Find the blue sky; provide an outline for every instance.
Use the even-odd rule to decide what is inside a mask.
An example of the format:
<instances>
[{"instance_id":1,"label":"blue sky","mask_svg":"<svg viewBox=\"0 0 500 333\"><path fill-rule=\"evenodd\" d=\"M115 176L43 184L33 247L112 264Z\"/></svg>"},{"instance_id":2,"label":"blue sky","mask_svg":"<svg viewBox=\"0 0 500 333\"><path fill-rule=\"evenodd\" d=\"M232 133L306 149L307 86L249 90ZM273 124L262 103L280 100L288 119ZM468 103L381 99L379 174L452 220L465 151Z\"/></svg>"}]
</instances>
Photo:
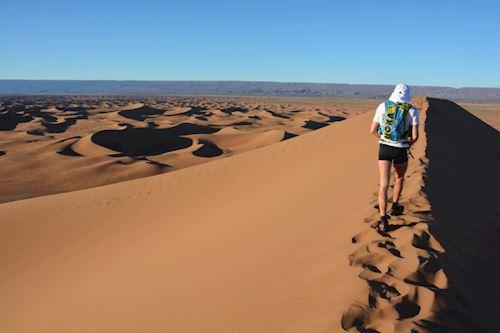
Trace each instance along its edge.
<instances>
[{"instance_id":1,"label":"blue sky","mask_svg":"<svg viewBox=\"0 0 500 333\"><path fill-rule=\"evenodd\" d=\"M478 86L500 87L500 2L490 1L276 1L219 1L168 1L146 0L139 1L115 0L58 1L52 0L36 1L0 0L0 79L90 79L175 80L232 80L392 84L400 81L415 85Z\"/></svg>"}]
</instances>

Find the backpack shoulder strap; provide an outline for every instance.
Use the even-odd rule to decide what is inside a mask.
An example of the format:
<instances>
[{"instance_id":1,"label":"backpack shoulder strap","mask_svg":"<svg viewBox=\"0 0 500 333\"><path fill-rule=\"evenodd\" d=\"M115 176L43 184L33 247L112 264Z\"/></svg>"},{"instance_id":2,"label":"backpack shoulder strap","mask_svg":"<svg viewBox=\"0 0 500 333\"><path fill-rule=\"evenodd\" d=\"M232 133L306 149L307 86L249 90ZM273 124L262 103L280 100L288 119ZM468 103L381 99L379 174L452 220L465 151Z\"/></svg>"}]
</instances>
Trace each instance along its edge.
<instances>
[{"instance_id":1,"label":"backpack shoulder strap","mask_svg":"<svg viewBox=\"0 0 500 333\"><path fill-rule=\"evenodd\" d=\"M413 108L413 105L409 103L405 102L405 103L400 104L400 106L403 110L407 112L412 108Z\"/></svg>"},{"instance_id":2,"label":"backpack shoulder strap","mask_svg":"<svg viewBox=\"0 0 500 333\"><path fill-rule=\"evenodd\" d=\"M403 111L403 118L402 116L403 124L403 129L406 128L406 116L410 109L413 108L413 105L409 103L403 103L402 102L401 107ZM410 126L407 131L404 132L403 136L406 137L410 136L412 131L411 126Z\"/></svg>"},{"instance_id":3,"label":"backpack shoulder strap","mask_svg":"<svg viewBox=\"0 0 500 333\"><path fill-rule=\"evenodd\" d=\"M392 114L397 110L398 106L399 105L389 100L388 99L385 103L385 114Z\"/></svg>"}]
</instances>

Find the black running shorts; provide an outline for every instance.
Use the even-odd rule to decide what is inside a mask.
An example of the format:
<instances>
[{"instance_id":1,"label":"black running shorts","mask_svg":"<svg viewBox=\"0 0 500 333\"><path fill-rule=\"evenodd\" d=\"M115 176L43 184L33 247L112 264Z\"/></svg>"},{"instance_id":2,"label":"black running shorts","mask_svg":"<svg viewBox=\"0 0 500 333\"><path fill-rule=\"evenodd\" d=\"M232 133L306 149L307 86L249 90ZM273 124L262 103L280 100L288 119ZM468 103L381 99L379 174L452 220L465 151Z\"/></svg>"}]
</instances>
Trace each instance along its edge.
<instances>
[{"instance_id":1,"label":"black running shorts","mask_svg":"<svg viewBox=\"0 0 500 333\"><path fill-rule=\"evenodd\" d=\"M407 162L408 160L407 152L408 148L400 148L391 146L384 144L380 144L379 147L379 160L383 160L392 161L396 164L402 164Z\"/></svg>"}]
</instances>

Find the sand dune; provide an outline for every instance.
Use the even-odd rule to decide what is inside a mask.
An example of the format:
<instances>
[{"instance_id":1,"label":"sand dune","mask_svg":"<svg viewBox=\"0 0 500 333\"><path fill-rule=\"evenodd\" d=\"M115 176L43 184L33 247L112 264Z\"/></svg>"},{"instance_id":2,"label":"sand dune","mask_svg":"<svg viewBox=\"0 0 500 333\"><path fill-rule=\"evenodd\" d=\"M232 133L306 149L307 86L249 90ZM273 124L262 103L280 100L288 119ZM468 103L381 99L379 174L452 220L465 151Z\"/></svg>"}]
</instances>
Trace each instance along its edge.
<instances>
[{"instance_id":1,"label":"sand dune","mask_svg":"<svg viewBox=\"0 0 500 333\"><path fill-rule=\"evenodd\" d=\"M484 121L497 130L500 130L500 103L460 103L460 106L472 113L477 117Z\"/></svg>"},{"instance_id":2,"label":"sand dune","mask_svg":"<svg viewBox=\"0 0 500 333\"><path fill-rule=\"evenodd\" d=\"M371 115L367 114L349 120L348 127L339 123L289 140L237 155L158 176L75 192L0 204L2 250L0 255L3 299L0 305L0 330L4 331L97 332L135 332L140 331L205 332L283 332L324 331L339 326L342 304L339 300L361 298L365 290L349 267L347 259L350 249L350 235L358 230L372 192L358 188L346 191L351 183L358 181L373 189L376 185L374 163L365 164L366 156L374 156L376 146L365 130ZM352 165L339 160L338 156L349 156L352 148L342 144L342 140L349 140L359 152L350 161L359 167L362 176L350 172ZM332 210L332 205L345 200L342 206Z\"/></svg>"},{"instance_id":3,"label":"sand dune","mask_svg":"<svg viewBox=\"0 0 500 333\"><path fill-rule=\"evenodd\" d=\"M413 102L422 108L422 139L415 145L403 199L406 214L391 218L391 231L377 232L374 204L377 187L376 140L367 133L372 114L365 113L297 137L225 158L151 177L89 189L0 204L0 245L0 331L14 332L341 332L345 329L354 332L497 332L500 325L494 310L499 308L496 263L498 256L498 178L489 178L499 169L498 132L449 101L417 99ZM202 147L208 137L233 136L236 143L241 130L229 127L212 134L194 134L187 136ZM464 162L464 156L470 156L477 163ZM92 168L107 168L103 161ZM224 140L213 143L220 148Z\"/></svg>"},{"instance_id":4,"label":"sand dune","mask_svg":"<svg viewBox=\"0 0 500 333\"><path fill-rule=\"evenodd\" d=\"M352 304L344 314L342 320L342 328L364 332L497 332L500 328L500 321L497 315L500 304L500 288L496 282L497 263L500 252L497 243L500 237L498 221L500 201L496 191L500 184L496 175L500 165L500 135L497 131L452 102L430 98L428 102L414 101L429 110L422 117L426 124L421 143L412 150L418 161L411 163L405 192L406 212L403 216L392 217L389 232L377 230L376 213L365 218L365 222L371 224L365 231L355 235L352 240L357 247L349 258L352 266L361 268L359 276L369 285L368 302Z\"/></svg>"},{"instance_id":5,"label":"sand dune","mask_svg":"<svg viewBox=\"0 0 500 333\"><path fill-rule=\"evenodd\" d=\"M361 268L358 276L369 285L368 302L354 304L343 314L342 327L346 329L355 328L355 331L384 332L432 332L441 330L442 326L435 315L444 305L443 294L448 287L448 280L441 264L441 257L445 251L441 244L433 237L429 230L429 225L434 222L431 212L431 206L426 195L422 192L423 182L423 175L429 163L424 150L427 145L427 139L425 131L420 142L412 148L412 154L418 159L409 165L405 189L406 211L404 215L391 217L389 230L383 231L378 228L378 213L374 212L363 220L367 223L366 230L353 236L352 241L356 246L356 250L349 256L350 265ZM413 102L425 111L428 107L428 102L417 99ZM422 113L421 120L426 122L426 113Z\"/></svg>"},{"instance_id":6,"label":"sand dune","mask_svg":"<svg viewBox=\"0 0 500 333\"><path fill-rule=\"evenodd\" d=\"M373 108L376 101L353 101L311 100L298 103L294 100L278 99L203 97L58 97L43 96L39 97L0 97L0 144L3 153L0 162L0 202L5 202L44 195L78 190L172 171L268 145L300 135Z\"/></svg>"}]
</instances>

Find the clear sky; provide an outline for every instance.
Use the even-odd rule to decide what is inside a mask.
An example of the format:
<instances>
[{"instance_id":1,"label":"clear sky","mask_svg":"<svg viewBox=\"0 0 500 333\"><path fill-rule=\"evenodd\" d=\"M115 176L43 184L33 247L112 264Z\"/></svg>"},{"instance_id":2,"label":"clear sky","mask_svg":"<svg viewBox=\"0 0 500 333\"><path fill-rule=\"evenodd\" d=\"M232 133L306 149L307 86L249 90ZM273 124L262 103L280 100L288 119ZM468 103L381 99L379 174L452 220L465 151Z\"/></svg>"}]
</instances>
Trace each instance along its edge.
<instances>
[{"instance_id":1,"label":"clear sky","mask_svg":"<svg viewBox=\"0 0 500 333\"><path fill-rule=\"evenodd\" d=\"M90 79L175 80L233 80L392 84L400 81L415 85L480 86L500 87L500 1L347 1L211 0L202 1L188 0L169 1L149 0L135 1L119 0L38 0L0 0L0 79Z\"/></svg>"}]
</instances>

